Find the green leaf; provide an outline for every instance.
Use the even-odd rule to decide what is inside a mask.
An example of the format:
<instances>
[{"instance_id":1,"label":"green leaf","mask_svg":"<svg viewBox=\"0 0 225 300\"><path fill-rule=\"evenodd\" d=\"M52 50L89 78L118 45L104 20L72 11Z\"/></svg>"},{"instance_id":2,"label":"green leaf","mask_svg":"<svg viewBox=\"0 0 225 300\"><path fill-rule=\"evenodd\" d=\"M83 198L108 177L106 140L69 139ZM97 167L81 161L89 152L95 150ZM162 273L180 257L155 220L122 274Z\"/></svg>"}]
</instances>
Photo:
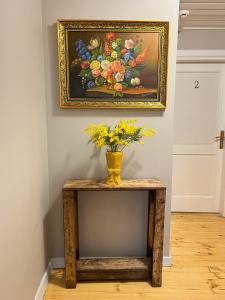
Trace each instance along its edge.
<instances>
[{"instance_id":1,"label":"green leaf","mask_svg":"<svg viewBox=\"0 0 225 300\"><path fill-rule=\"evenodd\" d=\"M117 38L116 41L116 42L119 46L120 44L121 46L122 40L121 38Z\"/></svg>"},{"instance_id":2,"label":"green leaf","mask_svg":"<svg viewBox=\"0 0 225 300\"><path fill-rule=\"evenodd\" d=\"M101 55L103 54L103 45L101 41L99 49L100 56Z\"/></svg>"},{"instance_id":3,"label":"green leaf","mask_svg":"<svg viewBox=\"0 0 225 300\"><path fill-rule=\"evenodd\" d=\"M134 68L131 68L130 71L131 71L133 76L135 77L139 75L139 71Z\"/></svg>"},{"instance_id":4,"label":"green leaf","mask_svg":"<svg viewBox=\"0 0 225 300\"><path fill-rule=\"evenodd\" d=\"M142 69L146 66L143 64L138 64L140 65L136 65L135 69L140 72L142 70L144 70Z\"/></svg>"},{"instance_id":5,"label":"green leaf","mask_svg":"<svg viewBox=\"0 0 225 300\"><path fill-rule=\"evenodd\" d=\"M92 51L92 55L97 57L98 54L98 50L97 49L93 49Z\"/></svg>"},{"instance_id":6,"label":"green leaf","mask_svg":"<svg viewBox=\"0 0 225 300\"><path fill-rule=\"evenodd\" d=\"M115 91L114 96L117 97L122 97L124 95L122 94L124 93Z\"/></svg>"},{"instance_id":7,"label":"green leaf","mask_svg":"<svg viewBox=\"0 0 225 300\"><path fill-rule=\"evenodd\" d=\"M104 78L100 76L95 79L95 84L98 86L102 86L104 83Z\"/></svg>"},{"instance_id":8,"label":"green leaf","mask_svg":"<svg viewBox=\"0 0 225 300\"><path fill-rule=\"evenodd\" d=\"M106 59L107 60L111 62L114 61L114 58L110 57L112 56L107 56Z\"/></svg>"},{"instance_id":9,"label":"green leaf","mask_svg":"<svg viewBox=\"0 0 225 300\"><path fill-rule=\"evenodd\" d=\"M128 87L128 83L124 81L123 80L122 85L125 89L126 88Z\"/></svg>"},{"instance_id":10,"label":"green leaf","mask_svg":"<svg viewBox=\"0 0 225 300\"><path fill-rule=\"evenodd\" d=\"M140 44L136 44L134 48L134 55L136 56L140 53L141 47L141 45Z\"/></svg>"},{"instance_id":11,"label":"green leaf","mask_svg":"<svg viewBox=\"0 0 225 300\"><path fill-rule=\"evenodd\" d=\"M82 69L79 74L80 77L84 77L85 75L86 73L87 75L87 71L83 69Z\"/></svg>"}]
</instances>

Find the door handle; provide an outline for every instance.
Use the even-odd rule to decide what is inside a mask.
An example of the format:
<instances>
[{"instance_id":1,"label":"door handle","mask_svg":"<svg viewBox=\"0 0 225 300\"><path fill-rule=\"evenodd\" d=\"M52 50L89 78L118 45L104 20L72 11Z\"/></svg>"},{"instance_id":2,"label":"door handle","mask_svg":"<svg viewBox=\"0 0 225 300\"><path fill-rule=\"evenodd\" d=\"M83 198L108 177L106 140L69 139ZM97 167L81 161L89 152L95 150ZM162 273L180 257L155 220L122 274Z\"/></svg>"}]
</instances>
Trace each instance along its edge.
<instances>
[{"instance_id":1,"label":"door handle","mask_svg":"<svg viewBox=\"0 0 225 300\"><path fill-rule=\"evenodd\" d=\"M223 129L222 131L221 129L220 134L219 136L216 136L215 140L216 142L220 142L220 144L219 148L221 149L225 148L224 147L225 133Z\"/></svg>"}]
</instances>

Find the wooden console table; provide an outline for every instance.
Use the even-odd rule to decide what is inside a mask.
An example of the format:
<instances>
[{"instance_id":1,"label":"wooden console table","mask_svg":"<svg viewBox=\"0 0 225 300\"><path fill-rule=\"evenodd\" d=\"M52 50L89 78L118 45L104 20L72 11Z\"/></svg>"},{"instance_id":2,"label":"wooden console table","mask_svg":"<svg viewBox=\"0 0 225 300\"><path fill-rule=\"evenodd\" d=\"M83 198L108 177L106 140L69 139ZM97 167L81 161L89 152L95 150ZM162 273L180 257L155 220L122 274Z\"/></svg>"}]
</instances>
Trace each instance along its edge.
<instances>
[{"instance_id":1,"label":"wooden console table","mask_svg":"<svg viewBox=\"0 0 225 300\"><path fill-rule=\"evenodd\" d=\"M63 187L64 228L65 269L66 288L75 288L78 280L101 280L105 279L109 280L113 279L122 280L150 280L152 287L160 287L162 284L162 269L163 247L164 217L166 187L158 180L153 179L139 179L135 180L123 180L120 186L112 186L106 185L103 181L87 180L70 180L66 181ZM139 190L148 191L149 196L148 211L147 246L146 257L142 258L95 258L91 259L79 258L78 206L78 191L141 191Z\"/></svg>"}]
</instances>

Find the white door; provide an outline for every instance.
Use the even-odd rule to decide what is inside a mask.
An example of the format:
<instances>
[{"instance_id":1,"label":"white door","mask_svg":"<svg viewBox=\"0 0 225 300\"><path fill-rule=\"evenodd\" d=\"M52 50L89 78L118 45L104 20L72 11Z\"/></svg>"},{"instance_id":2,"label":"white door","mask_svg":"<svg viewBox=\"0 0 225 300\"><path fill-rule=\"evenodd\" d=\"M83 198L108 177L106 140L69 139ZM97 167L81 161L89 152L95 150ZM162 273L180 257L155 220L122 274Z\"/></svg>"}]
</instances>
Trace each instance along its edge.
<instances>
[{"instance_id":1,"label":"white door","mask_svg":"<svg viewBox=\"0 0 225 300\"><path fill-rule=\"evenodd\" d=\"M213 71L213 66L196 65L178 65L177 71L174 122L173 172L172 199L172 211L197 212L218 212L220 208L220 199L221 181L222 159L223 150L219 150L219 143L215 143L215 137L225 128L221 128L222 112L222 101L220 92L221 76L221 71Z\"/></svg>"}]
</instances>

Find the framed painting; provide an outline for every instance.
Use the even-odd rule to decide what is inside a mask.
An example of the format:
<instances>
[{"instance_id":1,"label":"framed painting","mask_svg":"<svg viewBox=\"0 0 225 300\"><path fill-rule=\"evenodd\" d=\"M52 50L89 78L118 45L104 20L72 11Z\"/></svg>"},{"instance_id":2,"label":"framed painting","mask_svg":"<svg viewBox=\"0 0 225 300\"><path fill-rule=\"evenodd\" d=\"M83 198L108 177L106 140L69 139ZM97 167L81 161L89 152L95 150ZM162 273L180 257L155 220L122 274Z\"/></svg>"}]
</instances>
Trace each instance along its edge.
<instances>
[{"instance_id":1,"label":"framed painting","mask_svg":"<svg viewBox=\"0 0 225 300\"><path fill-rule=\"evenodd\" d=\"M168 39L169 23L157 21L113 21L81 20L58 20L58 47L59 69L60 101L60 107L65 108L152 108L164 109L166 106L167 84L167 71Z\"/></svg>"}]
</instances>

